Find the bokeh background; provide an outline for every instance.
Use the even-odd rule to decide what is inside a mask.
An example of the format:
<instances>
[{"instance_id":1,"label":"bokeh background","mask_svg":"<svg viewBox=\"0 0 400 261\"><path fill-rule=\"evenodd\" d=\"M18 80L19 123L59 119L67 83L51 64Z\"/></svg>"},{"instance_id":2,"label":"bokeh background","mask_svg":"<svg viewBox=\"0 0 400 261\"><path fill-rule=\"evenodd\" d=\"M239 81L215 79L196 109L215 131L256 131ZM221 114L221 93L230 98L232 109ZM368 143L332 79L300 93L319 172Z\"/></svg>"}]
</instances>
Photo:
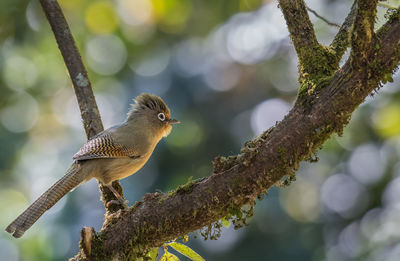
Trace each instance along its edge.
<instances>
[{"instance_id":1,"label":"bokeh background","mask_svg":"<svg viewBox=\"0 0 400 261\"><path fill-rule=\"evenodd\" d=\"M297 90L297 59L281 13L275 1L247 0L62 0L61 4L88 69L105 128L124 120L132 98L145 91L162 96L171 107L173 115L183 123L175 127L171 135L160 143L151 159L139 173L122 181L127 199L133 204L147 192L168 191L185 182L191 177L198 178L210 175L213 157L238 153L242 144L281 120L293 104ZM400 260L400 94L399 77L394 75L394 83L388 83L357 109L341 137L333 136L318 154L318 163L302 163L295 183L284 189L272 188L263 200L258 201L249 227L238 230L224 227L221 239L213 241L191 238L188 244L208 260ZM49 211L20 239L16 240L3 230L22 210L62 175L71 162L71 157L86 140L71 83L50 29L37 1L1 0L0 7L0 260L65 260L77 253L80 227L92 226L97 230L101 227L104 213L96 182L92 180L71 193ZM352 3L347 0L312 0L308 5L333 22L342 23ZM310 14L320 41L329 44L337 30ZM379 7L377 25L384 23L385 8ZM399 1L384 2L397 6Z\"/></svg>"}]
</instances>

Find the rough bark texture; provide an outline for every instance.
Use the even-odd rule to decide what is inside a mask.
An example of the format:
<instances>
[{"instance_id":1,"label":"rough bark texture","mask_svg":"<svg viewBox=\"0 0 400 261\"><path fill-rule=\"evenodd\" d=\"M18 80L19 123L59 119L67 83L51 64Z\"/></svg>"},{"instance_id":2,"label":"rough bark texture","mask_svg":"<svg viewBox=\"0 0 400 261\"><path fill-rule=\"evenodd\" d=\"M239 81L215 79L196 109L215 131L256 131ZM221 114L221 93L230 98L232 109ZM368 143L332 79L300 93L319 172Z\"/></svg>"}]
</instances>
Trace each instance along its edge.
<instances>
[{"instance_id":1,"label":"rough bark texture","mask_svg":"<svg viewBox=\"0 0 400 261\"><path fill-rule=\"evenodd\" d=\"M56 0L40 0L41 5L51 27L64 60L74 87L74 89L78 102L85 131L88 139L89 139L104 129L88 75L68 25L66 20L60 7ZM114 194L107 188L99 184L102 194L102 200L105 202L115 199ZM120 192L123 197L122 188L117 180L116 182L112 183L116 190ZM113 212L119 210L120 206L113 204L106 210Z\"/></svg>"},{"instance_id":2,"label":"rough bark texture","mask_svg":"<svg viewBox=\"0 0 400 261\"><path fill-rule=\"evenodd\" d=\"M280 5L285 17L292 40L299 58L299 77L300 87L297 101L293 108L281 122L252 141L245 143L240 154L235 156L215 158L213 173L209 177L180 186L176 191L166 194L160 193L148 194L131 208L108 215L100 232L96 233L93 229L87 228L82 230L81 250L73 260L135 260L144 255L153 247L161 246L165 242L211 224L225 217L233 219L238 226L243 223L251 211L246 211L241 207L245 205L253 206L256 199L261 196L272 186L284 178L289 182L300 161L309 159L333 133L341 133L352 113L365 98L378 88L382 79L393 72L400 60L400 35L399 12L394 13L389 20L376 34L371 30L375 16L376 1L359 1L359 6L354 6L330 48L318 43L303 0L280 0ZM337 65L350 42L354 53L341 69ZM352 20L354 23L353 29L350 33ZM347 40L350 34L351 42Z\"/></svg>"}]
</instances>

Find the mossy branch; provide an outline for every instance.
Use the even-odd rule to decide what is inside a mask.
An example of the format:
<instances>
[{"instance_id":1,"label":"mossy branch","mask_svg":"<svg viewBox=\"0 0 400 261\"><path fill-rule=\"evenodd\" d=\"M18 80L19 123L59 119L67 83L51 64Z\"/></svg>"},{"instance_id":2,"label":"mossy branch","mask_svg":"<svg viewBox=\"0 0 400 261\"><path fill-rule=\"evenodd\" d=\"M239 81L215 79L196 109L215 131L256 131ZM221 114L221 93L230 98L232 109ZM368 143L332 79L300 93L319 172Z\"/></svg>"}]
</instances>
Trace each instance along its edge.
<instances>
[{"instance_id":1,"label":"mossy branch","mask_svg":"<svg viewBox=\"0 0 400 261\"><path fill-rule=\"evenodd\" d=\"M334 51L338 60L340 61L350 43L350 33L354 22L357 9L357 0L355 0L352 6L350 11L335 37L330 46Z\"/></svg>"},{"instance_id":2,"label":"mossy branch","mask_svg":"<svg viewBox=\"0 0 400 261\"><path fill-rule=\"evenodd\" d=\"M312 96L316 89L320 88L326 80L330 78L339 67L339 63L340 59L332 48L324 46L318 43L313 26L309 18L304 0L280 0L279 3L285 18L292 41L298 57L299 79L300 85L297 102L303 104L308 102L310 96Z\"/></svg>"},{"instance_id":3,"label":"mossy branch","mask_svg":"<svg viewBox=\"0 0 400 261\"><path fill-rule=\"evenodd\" d=\"M306 6L303 0L279 0L279 5L285 18L290 34L291 39L295 48L301 67L299 67L300 74L299 77L300 81L308 75L318 74L320 67L314 63L309 61L313 58L312 55L315 55L316 51L324 53L324 50L317 40L313 26L309 18Z\"/></svg>"},{"instance_id":4,"label":"mossy branch","mask_svg":"<svg viewBox=\"0 0 400 261\"><path fill-rule=\"evenodd\" d=\"M68 24L60 7L56 0L40 0L41 5L50 25L67 68L74 87L75 92L81 113L81 116L86 134L88 139L92 137L103 130L103 126L90 81L78 50ZM115 199L114 194L106 187L99 184L102 194L103 201L106 202ZM118 210L121 207L115 204L110 206L107 210L113 212ZM122 188L118 181L112 183L116 190L122 192Z\"/></svg>"},{"instance_id":5,"label":"mossy branch","mask_svg":"<svg viewBox=\"0 0 400 261\"><path fill-rule=\"evenodd\" d=\"M82 241L91 248L91 256L87 256L83 250L73 259L78 260L135 260L144 255L152 248L206 226L223 218L242 215L241 207L245 205L253 206L256 199L284 177L296 170L300 161L310 158L333 133L341 133L348 122L353 111L363 102L365 98L378 88L385 74L393 72L400 60L400 28L399 17L396 13L377 34L377 39L381 44L380 48L366 54L365 59L369 64L374 64L374 70L365 84L361 81L363 74L353 67L350 58L341 69L335 72L319 91L313 102L305 109L305 104L297 103L281 122L255 139L245 144L240 154L226 158L217 158L214 164L214 171L209 177L196 181L191 181L173 193L167 194L160 193L148 194L131 208L125 211L120 211L108 217L101 231L91 236L92 240L91 245L86 238Z\"/></svg>"},{"instance_id":6,"label":"mossy branch","mask_svg":"<svg viewBox=\"0 0 400 261\"><path fill-rule=\"evenodd\" d=\"M351 38L351 51L352 65L359 68L364 67L366 62L366 58L369 52L374 48L375 40L375 36L374 27L376 15L376 11L378 0L358 0L357 7Z\"/></svg>"}]
</instances>

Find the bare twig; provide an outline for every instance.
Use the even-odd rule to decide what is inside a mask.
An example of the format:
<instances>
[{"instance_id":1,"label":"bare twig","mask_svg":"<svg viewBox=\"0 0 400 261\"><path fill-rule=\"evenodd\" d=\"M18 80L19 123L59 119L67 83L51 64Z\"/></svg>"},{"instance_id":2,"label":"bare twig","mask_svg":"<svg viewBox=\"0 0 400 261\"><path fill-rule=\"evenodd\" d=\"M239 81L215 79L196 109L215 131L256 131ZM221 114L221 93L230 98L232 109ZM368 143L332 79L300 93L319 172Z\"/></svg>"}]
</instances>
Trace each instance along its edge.
<instances>
[{"instance_id":1,"label":"bare twig","mask_svg":"<svg viewBox=\"0 0 400 261\"><path fill-rule=\"evenodd\" d=\"M340 25L339 25L335 23L331 22L324 17L320 15L314 10L312 9L308 6L306 6L307 10L312 13L318 18L325 22L327 24L331 26L333 26L339 28L340 28Z\"/></svg>"},{"instance_id":2,"label":"bare twig","mask_svg":"<svg viewBox=\"0 0 400 261\"><path fill-rule=\"evenodd\" d=\"M42 8L50 24L60 50L63 57L71 79L73 84L75 93L77 98L85 131L88 139L92 137L103 130L103 126L100 115L88 76L75 42L69 28L68 24L58 3L56 0L40 0ZM114 195L109 189L104 187L100 183L103 201L107 202L114 199ZM117 190L122 191L122 189L119 182L114 182L113 185ZM112 212L118 209L117 205L113 204L108 210Z\"/></svg>"},{"instance_id":3,"label":"bare twig","mask_svg":"<svg viewBox=\"0 0 400 261\"><path fill-rule=\"evenodd\" d=\"M354 22L355 17L357 8L357 0L354 0L353 4L350 11L335 37L330 46L332 47L335 52L338 59L339 60L341 59L347 48L350 44L350 31L352 26Z\"/></svg>"}]
</instances>

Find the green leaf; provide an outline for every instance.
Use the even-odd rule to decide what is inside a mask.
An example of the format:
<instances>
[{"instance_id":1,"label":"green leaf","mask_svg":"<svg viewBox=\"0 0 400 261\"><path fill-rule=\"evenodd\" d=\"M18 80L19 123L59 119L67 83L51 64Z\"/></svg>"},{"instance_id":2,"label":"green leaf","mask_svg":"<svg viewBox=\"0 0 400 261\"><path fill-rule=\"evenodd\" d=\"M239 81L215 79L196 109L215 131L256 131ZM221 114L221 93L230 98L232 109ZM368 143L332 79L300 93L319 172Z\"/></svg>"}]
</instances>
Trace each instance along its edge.
<instances>
[{"instance_id":1,"label":"green leaf","mask_svg":"<svg viewBox=\"0 0 400 261\"><path fill-rule=\"evenodd\" d=\"M148 252L146 256L152 258L149 260L153 261L157 261L156 260L158 256L158 248L156 247L154 248Z\"/></svg>"},{"instance_id":2,"label":"green leaf","mask_svg":"<svg viewBox=\"0 0 400 261\"><path fill-rule=\"evenodd\" d=\"M160 261L180 261L180 259L178 257L171 253L167 252L166 251L160 259Z\"/></svg>"},{"instance_id":3,"label":"green leaf","mask_svg":"<svg viewBox=\"0 0 400 261\"><path fill-rule=\"evenodd\" d=\"M189 258L194 261L206 261L202 257L190 248L187 246L183 244L175 242L170 242L172 243L168 243L168 245L175 249L175 250Z\"/></svg>"},{"instance_id":4,"label":"green leaf","mask_svg":"<svg viewBox=\"0 0 400 261\"><path fill-rule=\"evenodd\" d=\"M231 224L229 220L224 217L224 218L221 219L221 222L224 227L229 228Z\"/></svg>"}]
</instances>

